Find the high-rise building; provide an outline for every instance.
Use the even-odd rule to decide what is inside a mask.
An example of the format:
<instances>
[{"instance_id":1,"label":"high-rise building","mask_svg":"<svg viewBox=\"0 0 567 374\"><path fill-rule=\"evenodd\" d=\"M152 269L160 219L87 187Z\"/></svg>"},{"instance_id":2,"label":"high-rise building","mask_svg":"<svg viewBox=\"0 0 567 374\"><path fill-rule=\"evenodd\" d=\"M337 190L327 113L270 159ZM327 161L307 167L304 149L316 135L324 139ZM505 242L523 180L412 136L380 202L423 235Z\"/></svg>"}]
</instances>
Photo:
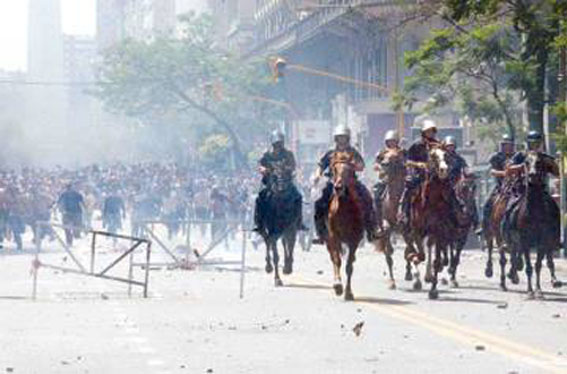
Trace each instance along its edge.
<instances>
[{"instance_id":1,"label":"high-rise building","mask_svg":"<svg viewBox=\"0 0 567 374\"><path fill-rule=\"evenodd\" d=\"M123 39L125 30L124 29L124 15L126 0L97 0L97 47L99 51L102 51Z\"/></svg>"},{"instance_id":2,"label":"high-rise building","mask_svg":"<svg viewBox=\"0 0 567 374\"><path fill-rule=\"evenodd\" d=\"M63 40L61 26L61 17L60 0L29 0L28 39L28 70L27 79L34 84L28 85L26 89L27 115L25 129L25 138L28 143L25 148L37 150L38 154L43 154L42 161L47 161L57 153L66 136L65 126L66 100L66 88L64 84L63 51Z\"/></svg>"}]
</instances>

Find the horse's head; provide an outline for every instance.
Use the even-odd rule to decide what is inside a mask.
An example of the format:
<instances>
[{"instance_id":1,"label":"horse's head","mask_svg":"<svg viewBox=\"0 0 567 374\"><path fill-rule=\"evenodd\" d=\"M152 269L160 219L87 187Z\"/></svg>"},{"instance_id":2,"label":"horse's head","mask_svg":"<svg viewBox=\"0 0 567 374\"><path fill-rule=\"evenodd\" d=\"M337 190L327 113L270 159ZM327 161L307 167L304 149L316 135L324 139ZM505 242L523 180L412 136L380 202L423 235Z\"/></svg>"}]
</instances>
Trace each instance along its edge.
<instances>
[{"instance_id":1,"label":"horse's head","mask_svg":"<svg viewBox=\"0 0 567 374\"><path fill-rule=\"evenodd\" d=\"M537 164L539 160L538 154L535 152L528 152L526 158L526 160L527 172L530 177L536 175L538 170Z\"/></svg>"},{"instance_id":2,"label":"horse's head","mask_svg":"<svg viewBox=\"0 0 567 374\"><path fill-rule=\"evenodd\" d=\"M335 155L332 160L331 165L333 179L333 183L335 191L341 197L345 192L347 187L353 183L355 175L355 170L353 161L353 155L345 152L340 152Z\"/></svg>"},{"instance_id":3,"label":"horse's head","mask_svg":"<svg viewBox=\"0 0 567 374\"><path fill-rule=\"evenodd\" d=\"M477 188L476 183L476 177L469 175L463 175L457 182L455 186L455 192L458 199L466 205L469 204L475 204L476 188Z\"/></svg>"},{"instance_id":4,"label":"horse's head","mask_svg":"<svg viewBox=\"0 0 567 374\"><path fill-rule=\"evenodd\" d=\"M447 179L449 172L449 168L447 160L447 153L445 149L441 147L433 147L429 153L429 170L431 174L435 175L442 180Z\"/></svg>"},{"instance_id":5,"label":"horse's head","mask_svg":"<svg viewBox=\"0 0 567 374\"><path fill-rule=\"evenodd\" d=\"M400 172L405 170L405 159L404 155L402 151L398 149L389 149L385 154L383 159L380 164L381 167L387 175L395 175L400 173Z\"/></svg>"}]
</instances>

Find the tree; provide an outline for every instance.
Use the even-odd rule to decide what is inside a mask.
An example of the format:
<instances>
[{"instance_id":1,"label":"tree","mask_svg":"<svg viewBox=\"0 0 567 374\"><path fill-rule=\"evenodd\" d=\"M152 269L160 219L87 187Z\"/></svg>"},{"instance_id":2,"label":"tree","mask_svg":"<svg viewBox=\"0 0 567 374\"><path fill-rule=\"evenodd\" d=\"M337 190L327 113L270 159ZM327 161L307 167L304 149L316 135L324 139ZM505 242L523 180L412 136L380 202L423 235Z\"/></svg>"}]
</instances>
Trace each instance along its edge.
<instances>
[{"instance_id":1,"label":"tree","mask_svg":"<svg viewBox=\"0 0 567 374\"><path fill-rule=\"evenodd\" d=\"M257 131L267 124L270 116L277 118L282 116L281 110L273 106L266 110L267 103L258 103L250 98L263 95L270 83L263 61L242 61L215 46L210 17L188 14L182 18L182 32L180 38L158 37L150 41L144 41L129 39L106 51L100 70L100 83L95 93L110 110L145 120L174 112L187 119L188 124L195 126L206 126L205 122L226 134L235 153L238 163L243 164L246 159L241 149L241 135L245 132L248 136L252 127ZM257 116L259 110L264 116ZM258 123L258 119L266 122Z\"/></svg>"},{"instance_id":2,"label":"tree","mask_svg":"<svg viewBox=\"0 0 567 374\"><path fill-rule=\"evenodd\" d=\"M509 132L513 135L521 122L517 107L522 100L527 102L529 124L532 129L543 130L546 97L545 80L556 80L550 71L553 65L553 42L560 33L559 23L567 2L556 0L527 1L523 0L435 0L422 2L422 17L438 20L443 27L433 30L430 38L423 42L418 50L408 54L406 60L409 67L414 69L414 75L406 85L404 101L408 105L416 101L416 95L431 95L435 99L431 101L434 105L443 105L455 99L463 104L461 108L469 117L504 122Z\"/></svg>"}]
</instances>

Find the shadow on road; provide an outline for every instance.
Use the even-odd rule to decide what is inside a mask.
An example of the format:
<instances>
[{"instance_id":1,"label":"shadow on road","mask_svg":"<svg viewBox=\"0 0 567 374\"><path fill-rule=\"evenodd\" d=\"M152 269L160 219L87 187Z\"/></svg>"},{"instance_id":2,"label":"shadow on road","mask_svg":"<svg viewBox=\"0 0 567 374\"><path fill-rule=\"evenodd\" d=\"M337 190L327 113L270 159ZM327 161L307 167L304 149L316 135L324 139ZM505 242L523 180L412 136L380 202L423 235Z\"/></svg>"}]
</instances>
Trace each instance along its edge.
<instances>
[{"instance_id":1,"label":"shadow on road","mask_svg":"<svg viewBox=\"0 0 567 374\"><path fill-rule=\"evenodd\" d=\"M0 300L28 300L31 298L24 296L0 296Z\"/></svg>"},{"instance_id":2,"label":"shadow on road","mask_svg":"<svg viewBox=\"0 0 567 374\"><path fill-rule=\"evenodd\" d=\"M415 304L412 302L403 300L387 299L383 298L367 297L356 297L355 300L356 302L365 303L375 304L388 305L406 305Z\"/></svg>"},{"instance_id":3,"label":"shadow on road","mask_svg":"<svg viewBox=\"0 0 567 374\"><path fill-rule=\"evenodd\" d=\"M285 288L291 288L308 289L327 290L331 290L332 288L333 287L314 284L303 284L293 283L289 283L284 285Z\"/></svg>"},{"instance_id":4,"label":"shadow on road","mask_svg":"<svg viewBox=\"0 0 567 374\"><path fill-rule=\"evenodd\" d=\"M444 298L439 298L439 300L437 301L444 302L459 302L468 303L485 304L500 305L505 303L504 301L475 298L459 297L442 297Z\"/></svg>"}]
</instances>

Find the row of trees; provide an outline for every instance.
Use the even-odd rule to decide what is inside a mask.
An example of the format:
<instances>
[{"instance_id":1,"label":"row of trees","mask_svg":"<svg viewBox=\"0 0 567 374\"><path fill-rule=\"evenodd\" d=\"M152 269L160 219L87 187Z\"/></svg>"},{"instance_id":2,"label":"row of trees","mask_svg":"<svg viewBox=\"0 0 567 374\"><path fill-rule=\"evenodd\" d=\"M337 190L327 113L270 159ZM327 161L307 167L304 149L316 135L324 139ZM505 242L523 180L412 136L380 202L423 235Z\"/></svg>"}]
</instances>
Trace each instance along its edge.
<instances>
[{"instance_id":1,"label":"row of trees","mask_svg":"<svg viewBox=\"0 0 567 374\"><path fill-rule=\"evenodd\" d=\"M243 139L247 142L267 132L274 122L285 118L285 108L257 99L269 95L272 88L269 72L264 61L243 61L221 49L215 44L211 18L205 15L199 16L189 14L181 18L181 35L157 37L150 41L126 40L105 52L100 68L99 85L94 93L102 100L108 110L135 118L148 123L156 123L173 118L187 126L188 138L196 139L195 148L204 153L204 159L216 163L230 155L237 166L247 165L247 152L243 146Z\"/></svg>"},{"instance_id":2,"label":"row of trees","mask_svg":"<svg viewBox=\"0 0 567 374\"><path fill-rule=\"evenodd\" d=\"M427 97L425 109L431 111L449 105L457 108L484 131L486 136L502 130L514 135L521 129L522 117L521 104L526 103L529 127L543 132L546 104L553 109L549 118L552 131L559 130L565 111L563 102L559 102L561 86L559 79L560 51L567 46L567 0L425 0L419 2L417 7L410 7L411 19L431 22L436 25L430 37L422 43L417 50L406 53L406 62L412 73L406 82L405 89L397 102L412 107L420 98ZM557 142L561 147L566 143L560 135Z\"/></svg>"}]
</instances>

